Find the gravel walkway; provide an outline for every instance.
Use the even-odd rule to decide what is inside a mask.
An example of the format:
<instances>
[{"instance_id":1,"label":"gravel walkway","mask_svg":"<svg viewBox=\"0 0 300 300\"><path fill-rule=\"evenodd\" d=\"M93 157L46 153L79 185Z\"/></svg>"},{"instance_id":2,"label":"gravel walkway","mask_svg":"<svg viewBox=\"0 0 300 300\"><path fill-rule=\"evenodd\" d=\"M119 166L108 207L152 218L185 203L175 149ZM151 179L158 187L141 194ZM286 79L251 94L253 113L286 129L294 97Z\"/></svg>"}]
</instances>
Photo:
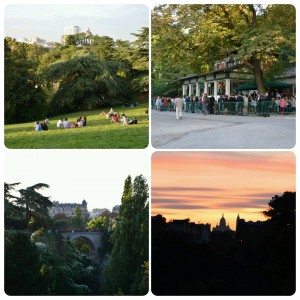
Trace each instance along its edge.
<instances>
[{"instance_id":1,"label":"gravel walkway","mask_svg":"<svg viewBox=\"0 0 300 300\"><path fill-rule=\"evenodd\" d=\"M175 116L175 112L158 112L152 109L151 114L151 135L152 147L160 149L290 149L294 147L296 142L296 119L295 115L282 116L278 115L267 117L249 116L209 115L187 113L183 113L183 120L176 120Z\"/></svg>"}]
</instances>

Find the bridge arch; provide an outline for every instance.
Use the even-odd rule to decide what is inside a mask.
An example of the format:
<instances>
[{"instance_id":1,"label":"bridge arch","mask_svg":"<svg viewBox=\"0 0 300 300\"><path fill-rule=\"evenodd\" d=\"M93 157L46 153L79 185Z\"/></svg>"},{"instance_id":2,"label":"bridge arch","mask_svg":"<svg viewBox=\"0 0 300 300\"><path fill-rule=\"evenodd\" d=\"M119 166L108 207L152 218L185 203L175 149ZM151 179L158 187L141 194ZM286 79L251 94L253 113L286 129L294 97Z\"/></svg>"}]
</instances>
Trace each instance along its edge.
<instances>
[{"instance_id":1,"label":"bridge arch","mask_svg":"<svg viewBox=\"0 0 300 300\"><path fill-rule=\"evenodd\" d=\"M95 254L97 250L93 242L89 238L82 236L78 236L68 240L77 248L76 246L76 242L83 242L87 245L89 250L88 254L91 258L91 256L95 256Z\"/></svg>"},{"instance_id":2,"label":"bridge arch","mask_svg":"<svg viewBox=\"0 0 300 300\"><path fill-rule=\"evenodd\" d=\"M72 243L76 242L76 240L81 240L85 242L86 242L89 247L89 256L93 259L97 259L98 257L98 249L102 248L103 242L103 232L99 232L99 231L95 232L89 231L79 231L75 232L74 230L70 231L60 232L61 235Z\"/></svg>"}]
</instances>

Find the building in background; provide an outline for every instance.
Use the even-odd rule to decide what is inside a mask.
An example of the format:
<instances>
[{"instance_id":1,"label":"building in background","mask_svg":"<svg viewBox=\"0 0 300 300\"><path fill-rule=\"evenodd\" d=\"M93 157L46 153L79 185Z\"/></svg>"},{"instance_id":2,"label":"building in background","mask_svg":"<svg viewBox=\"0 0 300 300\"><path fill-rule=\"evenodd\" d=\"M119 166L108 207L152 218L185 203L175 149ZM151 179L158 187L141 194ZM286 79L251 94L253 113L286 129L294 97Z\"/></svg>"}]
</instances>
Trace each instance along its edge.
<instances>
[{"instance_id":1,"label":"building in background","mask_svg":"<svg viewBox=\"0 0 300 300\"><path fill-rule=\"evenodd\" d=\"M81 30L79 26L66 26L68 27L64 27L64 35L72 35L77 34L81 32Z\"/></svg>"},{"instance_id":2,"label":"building in background","mask_svg":"<svg viewBox=\"0 0 300 300\"><path fill-rule=\"evenodd\" d=\"M185 219L183 220L174 220L170 222L167 224L168 228L168 230L175 230L182 233L190 235L195 242L196 243L206 243L209 241L210 237L210 231L211 225L209 224L197 224L194 222L189 222L189 219Z\"/></svg>"},{"instance_id":3,"label":"building in background","mask_svg":"<svg viewBox=\"0 0 300 300\"><path fill-rule=\"evenodd\" d=\"M81 208L83 215L87 216L89 215L87 207L87 203L86 200L83 200L81 204L77 203L61 203L58 201L53 201L53 205L50 209L49 207L49 215L52 217L59 214L63 214L67 217L70 217L74 215L74 211L76 207L77 207Z\"/></svg>"}]
</instances>

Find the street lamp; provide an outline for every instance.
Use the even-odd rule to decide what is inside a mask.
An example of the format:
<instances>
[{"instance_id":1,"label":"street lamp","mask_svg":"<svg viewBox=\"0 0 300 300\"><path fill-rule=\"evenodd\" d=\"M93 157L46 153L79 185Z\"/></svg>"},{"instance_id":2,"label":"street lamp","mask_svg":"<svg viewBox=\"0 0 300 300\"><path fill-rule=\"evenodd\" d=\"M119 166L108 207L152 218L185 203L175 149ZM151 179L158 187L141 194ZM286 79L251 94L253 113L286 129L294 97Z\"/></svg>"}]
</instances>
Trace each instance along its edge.
<instances>
[{"instance_id":1,"label":"street lamp","mask_svg":"<svg viewBox=\"0 0 300 300\"><path fill-rule=\"evenodd\" d=\"M233 67L235 62L234 58L230 57L230 58L227 64L228 67Z\"/></svg>"}]
</instances>

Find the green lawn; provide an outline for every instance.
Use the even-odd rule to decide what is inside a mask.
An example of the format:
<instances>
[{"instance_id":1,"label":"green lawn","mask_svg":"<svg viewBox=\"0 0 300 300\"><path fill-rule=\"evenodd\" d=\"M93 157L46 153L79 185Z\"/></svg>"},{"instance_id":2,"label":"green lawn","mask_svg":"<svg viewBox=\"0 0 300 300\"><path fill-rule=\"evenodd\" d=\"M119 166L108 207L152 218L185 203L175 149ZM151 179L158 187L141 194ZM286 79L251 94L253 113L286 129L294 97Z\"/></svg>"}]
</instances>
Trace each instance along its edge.
<instances>
[{"instance_id":1,"label":"green lawn","mask_svg":"<svg viewBox=\"0 0 300 300\"><path fill-rule=\"evenodd\" d=\"M5 147L13 149L143 149L147 147L149 143L149 115L144 112L148 109L148 104L143 104L139 106L130 108L114 107L114 111L121 113L124 111L130 120L134 117L138 119L138 124L124 126L120 124L111 123L105 116L99 114L104 110L83 111L75 113L49 118L50 122L48 131L37 132L33 130L34 121L29 123L5 125L4 131ZM87 116L87 126L79 128L69 128L61 129L56 127L57 121L61 118L68 118L71 123L76 121L79 116ZM106 107L105 112L110 110ZM42 119L35 121L43 121Z\"/></svg>"}]
</instances>

